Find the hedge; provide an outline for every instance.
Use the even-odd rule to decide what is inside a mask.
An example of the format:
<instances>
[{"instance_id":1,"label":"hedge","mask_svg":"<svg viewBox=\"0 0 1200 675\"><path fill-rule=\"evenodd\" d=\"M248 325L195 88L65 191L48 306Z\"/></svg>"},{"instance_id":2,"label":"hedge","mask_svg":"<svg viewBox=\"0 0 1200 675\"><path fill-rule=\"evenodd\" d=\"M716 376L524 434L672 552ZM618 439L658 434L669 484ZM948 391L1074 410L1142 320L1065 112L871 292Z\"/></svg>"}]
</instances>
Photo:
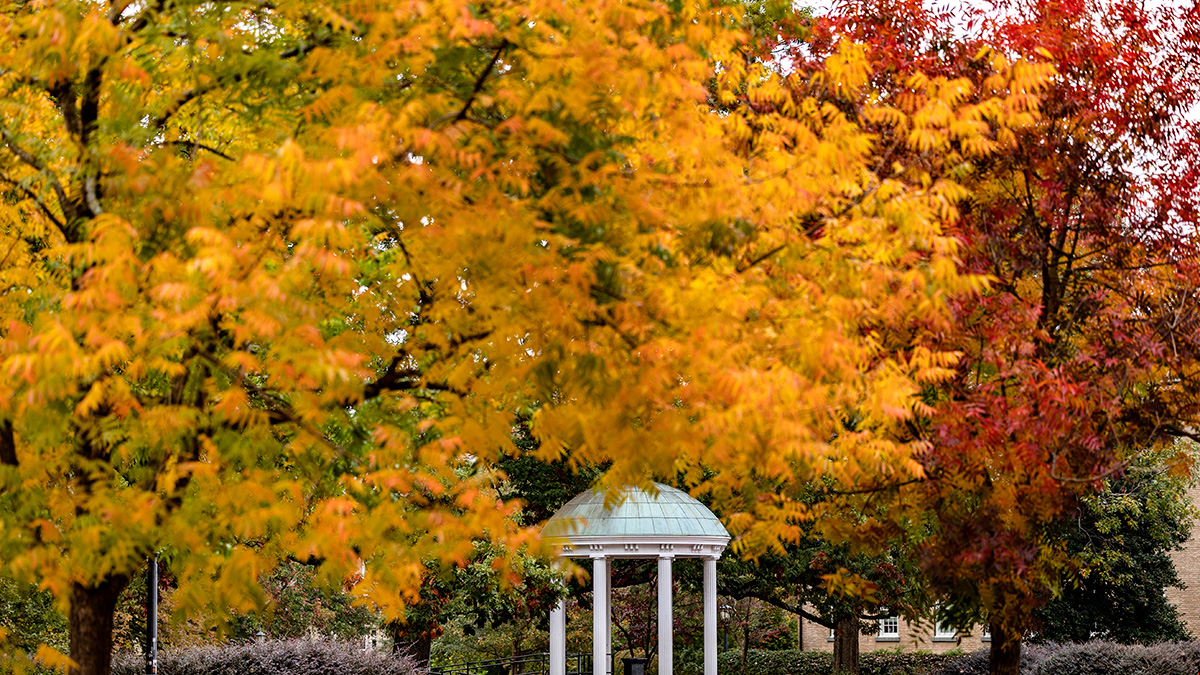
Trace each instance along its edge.
<instances>
[{"instance_id":1,"label":"hedge","mask_svg":"<svg viewBox=\"0 0 1200 675\"><path fill-rule=\"evenodd\" d=\"M164 675L416 675L420 671L411 659L386 652L364 650L360 643L319 640L276 640L263 643L251 643L217 646L200 646L160 652L158 672ZM114 657L111 675L142 675L145 671L145 660L140 654L121 652Z\"/></svg>"},{"instance_id":2,"label":"hedge","mask_svg":"<svg viewBox=\"0 0 1200 675\"><path fill-rule=\"evenodd\" d=\"M718 658L718 672L729 675L829 675L832 671L832 654L824 652L789 650L768 651L764 650L748 650L745 673L741 669L741 651L731 650L720 654ZM860 675L924 675L960 657L962 653L936 654L925 652L904 653L891 650L864 652L860 655Z\"/></svg>"},{"instance_id":3,"label":"hedge","mask_svg":"<svg viewBox=\"0 0 1200 675\"><path fill-rule=\"evenodd\" d=\"M1101 641L1080 644L1048 645L1027 644L1022 647L1021 675L1196 675L1200 670L1200 642L1170 642L1147 646L1125 645ZM986 649L948 661L939 668L930 671L927 675L988 675L988 653Z\"/></svg>"},{"instance_id":4,"label":"hedge","mask_svg":"<svg viewBox=\"0 0 1200 675\"><path fill-rule=\"evenodd\" d=\"M928 675L989 675L989 650L985 648L957 658L949 660L938 668L933 669ZM1020 668L1021 675L1032 675L1044 660L1060 648L1055 645L1036 645L1027 643L1022 646L1022 654Z\"/></svg>"},{"instance_id":5,"label":"hedge","mask_svg":"<svg viewBox=\"0 0 1200 675\"><path fill-rule=\"evenodd\" d=\"M294 640L234 645L194 647L161 653L159 672L165 675L422 675L412 660L383 652L366 651L357 643ZM1174 642L1142 647L1099 641L1081 644L1049 645L1025 644L1022 650L1021 675L1196 675L1200 670L1200 642ZM889 650L861 653L860 675L988 675L988 653L986 649L965 655L960 653L934 654L926 652L903 653ZM822 652L749 650L746 671L741 670L741 651L732 650L719 654L719 672L725 675L831 675L833 654ZM140 655L122 652L114 658L112 675L142 675L145 665ZM677 655L676 675L703 675L702 651L687 650Z\"/></svg>"},{"instance_id":6,"label":"hedge","mask_svg":"<svg viewBox=\"0 0 1200 675\"><path fill-rule=\"evenodd\" d=\"M1049 645L1025 644L1022 649L1021 675L1195 675L1200 672L1200 642L1172 642L1148 646L1124 645L1102 641L1081 644ZM970 654L953 653L935 654L924 652L902 653L895 651L863 652L860 656L860 675L988 675L988 651L984 649ZM719 672L725 675L830 675L832 671L832 654L824 652L803 652L796 650L770 651L750 650L747 655L747 669L742 672L740 651L732 650L719 654ZM703 675L702 655L689 653L676 675ZM701 662L693 663L699 655Z\"/></svg>"},{"instance_id":7,"label":"hedge","mask_svg":"<svg viewBox=\"0 0 1200 675\"><path fill-rule=\"evenodd\" d=\"M1030 675L1196 675L1200 670L1200 642L1169 642L1149 646L1123 645L1107 642L1061 645L1034 669Z\"/></svg>"}]
</instances>

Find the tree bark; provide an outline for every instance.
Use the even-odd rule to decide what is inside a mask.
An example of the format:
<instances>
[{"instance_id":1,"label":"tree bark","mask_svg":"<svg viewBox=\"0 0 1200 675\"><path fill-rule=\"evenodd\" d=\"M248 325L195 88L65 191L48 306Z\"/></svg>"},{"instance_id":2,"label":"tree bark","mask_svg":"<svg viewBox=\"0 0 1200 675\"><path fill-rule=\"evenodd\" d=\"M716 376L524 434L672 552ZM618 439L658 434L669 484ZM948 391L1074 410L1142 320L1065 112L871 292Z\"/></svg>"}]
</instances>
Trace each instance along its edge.
<instances>
[{"instance_id":1,"label":"tree bark","mask_svg":"<svg viewBox=\"0 0 1200 675\"><path fill-rule=\"evenodd\" d=\"M743 636L741 654L741 672L747 672L748 652L750 636L750 621L749 610L743 628Z\"/></svg>"},{"instance_id":2,"label":"tree bark","mask_svg":"<svg viewBox=\"0 0 1200 675\"><path fill-rule=\"evenodd\" d=\"M19 466L15 445L15 437L13 428L13 424L11 420L0 421L0 464L4 465L15 466Z\"/></svg>"},{"instance_id":3,"label":"tree bark","mask_svg":"<svg viewBox=\"0 0 1200 675\"><path fill-rule=\"evenodd\" d=\"M129 577L109 577L94 586L72 584L69 614L69 655L76 665L70 670L71 675L110 675L115 607L120 593L129 582Z\"/></svg>"},{"instance_id":4,"label":"tree bark","mask_svg":"<svg viewBox=\"0 0 1200 675\"><path fill-rule=\"evenodd\" d=\"M859 675L859 640L858 619L853 616L839 618L835 632L833 668L834 675Z\"/></svg>"},{"instance_id":5,"label":"tree bark","mask_svg":"<svg viewBox=\"0 0 1200 675\"><path fill-rule=\"evenodd\" d=\"M415 640L406 641L394 640L393 645L393 652L407 655L411 657L417 662L417 666L419 670L424 670L430 668L431 648L432 639L426 636L422 636Z\"/></svg>"},{"instance_id":6,"label":"tree bark","mask_svg":"<svg viewBox=\"0 0 1200 675\"><path fill-rule=\"evenodd\" d=\"M1020 675L1020 666L1022 646L1022 634L1010 631L1006 631L1000 623L996 622L990 626L991 640L989 667L990 675Z\"/></svg>"}]
</instances>

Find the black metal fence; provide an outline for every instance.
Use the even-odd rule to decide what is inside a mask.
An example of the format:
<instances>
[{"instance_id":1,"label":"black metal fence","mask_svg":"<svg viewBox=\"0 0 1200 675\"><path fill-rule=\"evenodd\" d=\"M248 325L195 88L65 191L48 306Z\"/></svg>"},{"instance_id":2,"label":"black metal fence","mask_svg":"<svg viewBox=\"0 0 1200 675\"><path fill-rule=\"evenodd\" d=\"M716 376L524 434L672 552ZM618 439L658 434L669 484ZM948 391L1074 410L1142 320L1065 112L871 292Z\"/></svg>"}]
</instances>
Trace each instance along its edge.
<instances>
[{"instance_id":1,"label":"black metal fence","mask_svg":"<svg viewBox=\"0 0 1200 675\"><path fill-rule=\"evenodd\" d=\"M431 666L429 675L549 675L549 653L536 653L500 659ZM592 653L575 653L566 655L566 675L593 675Z\"/></svg>"}]
</instances>

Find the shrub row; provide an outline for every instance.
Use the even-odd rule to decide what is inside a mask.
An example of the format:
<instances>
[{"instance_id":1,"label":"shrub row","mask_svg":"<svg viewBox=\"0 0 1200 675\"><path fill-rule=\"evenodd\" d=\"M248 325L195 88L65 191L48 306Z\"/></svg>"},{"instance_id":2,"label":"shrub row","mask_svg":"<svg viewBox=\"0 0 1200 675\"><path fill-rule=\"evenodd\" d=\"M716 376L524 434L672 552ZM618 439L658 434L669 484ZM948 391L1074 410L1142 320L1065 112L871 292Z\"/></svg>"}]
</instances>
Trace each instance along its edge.
<instances>
[{"instance_id":1,"label":"shrub row","mask_svg":"<svg viewBox=\"0 0 1200 675\"><path fill-rule=\"evenodd\" d=\"M718 660L718 672L730 675L829 675L832 671L832 653L792 650L767 651L763 650L748 650L744 674L741 668L741 651L733 650L720 654ZM962 654L935 654L927 652L902 653L898 651L886 650L862 653L860 657L860 675L925 675L959 658Z\"/></svg>"},{"instance_id":2,"label":"shrub row","mask_svg":"<svg viewBox=\"0 0 1200 675\"><path fill-rule=\"evenodd\" d=\"M1122 645L1106 642L1092 642L1083 644L1061 646L1048 656L1032 671L1032 675L1194 675L1200 671L1200 643L1192 642L1162 643L1150 646Z\"/></svg>"},{"instance_id":3,"label":"shrub row","mask_svg":"<svg viewBox=\"0 0 1200 675\"><path fill-rule=\"evenodd\" d=\"M1082 644L1046 645L1027 645L1022 649L1021 675L1194 675L1200 671L1200 642L1171 642L1148 646L1124 645L1108 642L1097 641ZM986 651L980 651L954 660L933 671L928 675L988 675L988 655Z\"/></svg>"},{"instance_id":4,"label":"shrub row","mask_svg":"<svg viewBox=\"0 0 1200 675\"><path fill-rule=\"evenodd\" d=\"M950 660L939 668L933 669L929 675L989 675L989 652L987 648ZM1022 648L1022 655L1020 669L1021 675L1032 675L1047 657L1059 648L1055 645L1039 645L1025 644Z\"/></svg>"},{"instance_id":5,"label":"shrub row","mask_svg":"<svg viewBox=\"0 0 1200 675\"><path fill-rule=\"evenodd\" d=\"M413 660L383 652L365 651L358 643L298 640L280 640L267 643L193 647L161 653L159 671L165 675L420 675ZM1194 675L1200 671L1200 642L1177 642L1146 646L1131 646L1099 641L1082 644L1052 645L1025 645L1022 651L1021 675ZM881 651L863 653L860 658L860 675L988 675L988 654L985 649L971 654ZM741 651L733 650L719 654L719 672L728 675L831 675L833 654L820 652L749 650L745 671L741 667ZM145 670L141 655L121 652L114 659L112 675L141 675ZM684 675L702 672L702 663L693 663L695 654L688 653L681 658L675 670Z\"/></svg>"},{"instance_id":6,"label":"shrub row","mask_svg":"<svg viewBox=\"0 0 1200 675\"><path fill-rule=\"evenodd\" d=\"M1047 645L1025 644L1022 651L1021 675L1196 675L1200 670L1200 642L1172 642L1149 646L1127 645L1097 641L1083 644ZM988 651L982 650L966 655L960 653L936 654L925 652L903 653L892 651L864 652L860 658L860 675L988 675ZM735 650L719 654L719 672L728 675L830 675L832 671L832 654L819 652L749 650L745 672L741 668L741 653Z\"/></svg>"},{"instance_id":7,"label":"shrub row","mask_svg":"<svg viewBox=\"0 0 1200 675\"><path fill-rule=\"evenodd\" d=\"M215 646L200 646L160 652L158 672L164 675L416 675L419 671L411 659L386 652L365 651L360 643L308 640L279 640L265 642ZM142 675L145 671L145 661L141 655L126 652L115 655L111 675Z\"/></svg>"}]
</instances>

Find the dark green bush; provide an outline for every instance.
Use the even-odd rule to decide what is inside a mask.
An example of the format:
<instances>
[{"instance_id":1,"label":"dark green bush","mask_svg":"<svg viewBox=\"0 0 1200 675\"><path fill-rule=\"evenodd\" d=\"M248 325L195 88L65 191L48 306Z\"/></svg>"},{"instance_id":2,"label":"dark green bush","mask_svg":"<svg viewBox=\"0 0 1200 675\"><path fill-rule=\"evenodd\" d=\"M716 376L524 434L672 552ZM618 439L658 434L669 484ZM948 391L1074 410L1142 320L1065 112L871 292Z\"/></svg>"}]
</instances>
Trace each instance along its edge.
<instances>
[{"instance_id":1,"label":"dark green bush","mask_svg":"<svg viewBox=\"0 0 1200 675\"><path fill-rule=\"evenodd\" d=\"M989 675L989 655L988 650L984 649L951 660L932 671L930 675ZM1026 666L1026 658L1023 652L1021 671L1022 675L1032 672Z\"/></svg>"},{"instance_id":2,"label":"dark green bush","mask_svg":"<svg viewBox=\"0 0 1200 675\"><path fill-rule=\"evenodd\" d=\"M937 654L929 652L919 652L903 653L896 651L885 650L863 653L860 657L860 667L862 675L925 675L962 656L960 652Z\"/></svg>"},{"instance_id":3,"label":"dark green bush","mask_svg":"<svg viewBox=\"0 0 1200 675\"><path fill-rule=\"evenodd\" d=\"M748 652L745 673L741 669L741 652L736 650L720 653L718 672L728 675L829 675L832 671L832 654L824 652L789 650L770 651L753 649ZM927 652L902 653L897 651L886 650L862 653L860 657L860 675L924 675L958 658L962 654L935 654Z\"/></svg>"},{"instance_id":4,"label":"dark green bush","mask_svg":"<svg viewBox=\"0 0 1200 675\"><path fill-rule=\"evenodd\" d=\"M750 649L747 654L747 663L744 675L829 675L832 667L832 655L828 653L796 650L783 650L773 651ZM741 650L730 650L720 654L718 658L718 672L730 675L741 673Z\"/></svg>"},{"instance_id":5,"label":"dark green bush","mask_svg":"<svg viewBox=\"0 0 1200 675\"><path fill-rule=\"evenodd\" d=\"M280 640L274 641L218 646L205 646L179 649L161 653L158 671L164 675L416 675L418 669L411 659L386 652L367 651L358 643L317 640ZM142 675L146 665L141 655L124 652L114 656L112 675Z\"/></svg>"}]
</instances>

